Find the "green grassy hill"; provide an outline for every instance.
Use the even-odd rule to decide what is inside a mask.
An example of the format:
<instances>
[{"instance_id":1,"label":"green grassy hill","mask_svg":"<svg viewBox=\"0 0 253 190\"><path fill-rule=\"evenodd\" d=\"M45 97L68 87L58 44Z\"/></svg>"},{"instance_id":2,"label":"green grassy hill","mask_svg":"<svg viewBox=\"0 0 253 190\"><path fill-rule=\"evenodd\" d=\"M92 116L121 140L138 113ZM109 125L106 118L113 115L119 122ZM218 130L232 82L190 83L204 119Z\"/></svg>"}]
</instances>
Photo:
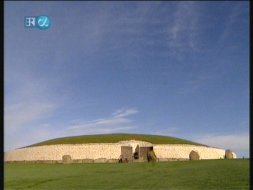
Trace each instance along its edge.
<instances>
[{"instance_id":1,"label":"green grassy hill","mask_svg":"<svg viewBox=\"0 0 253 190\"><path fill-rule=\"evenodd\" d=\"M152 135L136 134L100 134L98 135L90 135L76 136L59 138L45 141L28 146L28 147L35 146L47 145L66 144L75 144L96 143L115 143L120 141L131 140L135 140L146 141L155 144L184 144L203 145L198 143L197 143L186 140L173 137L165 136Z\"/></svg>"}]
</instances>

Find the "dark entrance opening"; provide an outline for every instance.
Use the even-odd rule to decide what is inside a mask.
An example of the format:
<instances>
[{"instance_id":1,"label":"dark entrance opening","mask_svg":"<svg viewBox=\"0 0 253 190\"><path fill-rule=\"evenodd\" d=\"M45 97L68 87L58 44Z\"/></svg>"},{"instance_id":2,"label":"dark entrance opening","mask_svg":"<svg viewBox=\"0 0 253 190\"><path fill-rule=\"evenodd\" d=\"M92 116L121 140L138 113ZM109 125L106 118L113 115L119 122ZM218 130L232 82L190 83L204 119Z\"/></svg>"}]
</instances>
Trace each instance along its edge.
<instances>
[{"instance_id":1,"label":"dark entrance opening","mask_svg":"<svg viewBox=\"0 0 253 190\"><path fill-rule=\"evenodd\" d=\"M133 155L134 159L139 159L139 145L137 145L137 148L136 146L135 151Z\"/></svg>"}]
</instances>

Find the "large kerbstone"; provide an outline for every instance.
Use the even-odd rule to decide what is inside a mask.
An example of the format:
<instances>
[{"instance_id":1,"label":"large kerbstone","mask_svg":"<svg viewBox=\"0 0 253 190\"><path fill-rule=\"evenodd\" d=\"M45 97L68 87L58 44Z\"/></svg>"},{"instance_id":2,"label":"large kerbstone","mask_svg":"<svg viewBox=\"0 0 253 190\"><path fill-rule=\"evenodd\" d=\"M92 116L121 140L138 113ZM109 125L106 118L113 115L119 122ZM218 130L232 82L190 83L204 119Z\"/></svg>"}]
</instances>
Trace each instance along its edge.
<instances>
[{"instance_id":1,"label":"large kerbstone","mask_svg":"<svg viewBox=\"0 0 253 190\"><path fill-rule=\"evenodd\" d=\"M94 160L92 159L82 159L82 163L94 163Z\"/></svg>"},{"instance_id":2,"label":"large kerbstone","mask_svg":"<svg viewBox=\"0 0 253 190\"><path fill-rule=\"evenodd\" d=\"M82 163L82 159L75 159L77 160L73 160L73 163Z\"/></svg>"},{"instance_id":3,"label":"large kerbstone","mask_svg":"<svg viewBox=\"0 0 253 190\"><path fill-rule=\"evenodd\" d=\"M63 156L62 157L62 162L65 163L72 163L72 160L70 155L65 155Z\"/></svg>"},{"instance_id":4,"label":"large kerbstone","mask_svg":"<svg viewBox=\"0 0 253 190\"><path fill-rule=\"evenodd\" d=\"M106 163L118 163L118 159L110 159L106 161L108 162Z\"/></svg>"},{"instance_id":5,"label":"large kerbstone","mask_svg":"<svg viewBox=\"0 0 253 190\"><path fill-rule=\"evenodd\" d=\"M233 155L232 151L228 149L228 150L225 151L225 159L233 159L234 158Z\"/></svg>"},{"instance_id":6,"label":"large kerbstone","mask_svg":"<svg viewBox=\"0 0 253 190\"><path fill-rule=\"evenodd\" d=\"M199 153L196 151L194 151L192 150L189 155L189 159L192 160L199 160L200 158Z\"/></svg>"},{"instance_id":7,"label":"large kerbstone","mask_svg":"<svg viewBox=\"0 0 253 190\"><path fill-rule=\"evenodd\" d=\"M97 158L99 159L95 159L94 162L95 163L106 163L107 161L107 159L105 158Z\"/></svg>"}]
</instances>

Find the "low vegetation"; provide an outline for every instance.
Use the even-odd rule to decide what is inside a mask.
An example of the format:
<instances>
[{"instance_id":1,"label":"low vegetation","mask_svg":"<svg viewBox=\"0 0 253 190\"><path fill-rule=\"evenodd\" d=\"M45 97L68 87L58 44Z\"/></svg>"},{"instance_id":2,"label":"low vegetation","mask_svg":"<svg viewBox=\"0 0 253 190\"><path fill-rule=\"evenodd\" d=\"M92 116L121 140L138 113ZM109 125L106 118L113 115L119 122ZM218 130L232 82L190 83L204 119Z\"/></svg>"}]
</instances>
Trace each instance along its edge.
<instances>
[{"instance_id":1,"label":"low vegetation","mask_svg":"<svg viewBox=\"0 0 253 190\"><path fill-rule=\"evenodd\" d=\"M126 189L136 189L155 190L159 189L182 190L194 190L213 189L217 190L232 189L244 190L249 189L249 160L238 160L206 160L188 161L166 162L158 162L122 164L42 164L20 163L4 164L4 186L6 190L17 189L34 189L38 190L51 189L57 190L64 189L115 189L119 190Z\"/></svg>"},{"instance_id":2,"label":"low vegetation","mask_svg":"<svg viewBox=\"0 0 253 190\"><path fill-rule=\"evenodd\" d=\"M165 136L154 135L134 134L106 134L102 135L100 134L98 135L89 135L79 136L67 137L59 138L41 142L36 144L30 145L33 146L50 145L61 144L73 144L94 143L115 143L120 141L131 140L135 140L146 141L155 144L186 144L201 145L201 144L186 140L178 138Z\"/></svg>"}]
</instances>

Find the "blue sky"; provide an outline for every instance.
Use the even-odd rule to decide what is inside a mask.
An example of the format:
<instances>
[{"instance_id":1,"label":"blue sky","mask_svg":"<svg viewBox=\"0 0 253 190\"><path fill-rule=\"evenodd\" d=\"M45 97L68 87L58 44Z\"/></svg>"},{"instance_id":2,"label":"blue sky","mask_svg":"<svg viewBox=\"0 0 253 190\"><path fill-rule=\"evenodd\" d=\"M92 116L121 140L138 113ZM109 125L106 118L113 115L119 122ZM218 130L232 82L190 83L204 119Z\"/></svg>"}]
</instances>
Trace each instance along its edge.
<instances>
[{"instance_id":1,"label":"blue sky","mask_svg":"<svg viewBox=\"0 0 253 190\"><path fill-rule=\"evenodd\" d=\"M240 156L249 156L249 2L115 2L5 2L4 25L4 133L5 151L45 140L66 136L105 133L137 133L167 135L195 141L221 148L230 148ZM29 29L24 27L24 16L48 15L53 22L49 30Z\"/></svg>"}]
</instances>

